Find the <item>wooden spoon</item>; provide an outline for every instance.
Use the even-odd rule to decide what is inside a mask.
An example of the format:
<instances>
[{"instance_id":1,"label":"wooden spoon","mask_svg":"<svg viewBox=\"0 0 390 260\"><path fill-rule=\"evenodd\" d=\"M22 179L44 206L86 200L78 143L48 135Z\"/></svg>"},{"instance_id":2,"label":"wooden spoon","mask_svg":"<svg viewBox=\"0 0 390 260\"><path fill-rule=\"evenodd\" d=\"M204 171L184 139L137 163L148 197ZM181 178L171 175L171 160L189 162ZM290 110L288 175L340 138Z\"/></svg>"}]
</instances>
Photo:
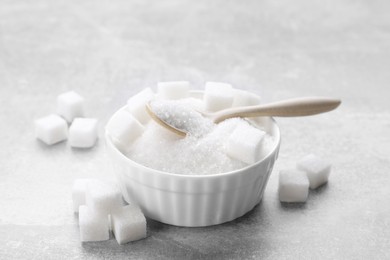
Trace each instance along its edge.
<instances>
[{"instance_id":1,"label":"wooden spoon","mask_svg":"<svg viewBox=\"0 0 390 260\"><path fill-rule=\"evenodd\" d=\"M318 114L333 110L341 104L341 100L337 99L320 97L306 97L302 98L291 99L262 105L239 107L230 108L219 111L213 113L209 112L197 111L205 117L211 119L214 123L218 123L227 119L235 117L255 117L266 116L289 117L306 116ZM186 136L187 132L168 123L154 113L150 102L146 104L146 109L153 120L167 129L181 136Z\"/></svg>"}]
</instances>

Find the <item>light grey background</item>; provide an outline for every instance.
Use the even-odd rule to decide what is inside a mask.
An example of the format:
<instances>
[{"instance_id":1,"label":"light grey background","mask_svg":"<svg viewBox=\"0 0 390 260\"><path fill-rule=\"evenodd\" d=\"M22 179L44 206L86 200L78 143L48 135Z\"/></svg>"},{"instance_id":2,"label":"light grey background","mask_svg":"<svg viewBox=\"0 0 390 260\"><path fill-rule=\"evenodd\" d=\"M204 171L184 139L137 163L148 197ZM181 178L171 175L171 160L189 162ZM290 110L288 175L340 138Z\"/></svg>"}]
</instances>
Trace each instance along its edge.
<instances>
[{"instance_id":1,"label":"light grey background","mask_svg":"<svg viewBox=\"0 0 390 260\"><path fill-rule=\"evenodd\" d=\"M24 1L0 0L0 255L1 259L38 259L119 258L164 259L205 258L238 259L390 259L390 133L390 21L388 1L309 0L247 1L64 1ZM179 228L148 220L148 236L145 240L120 246L114 241L82 244L79 240L77 221L71 206L71 187L74 179L82 177L112 178L102 138L92 150L72 150L65 142L49 147L34 139L33 120L54 112L56 95L74 89L86 98L87 116L100 118L100 137L107 118L133 94L145 87L155 88L156 82L166 80L189 80L195 88L202 89L205 81L222 81L260 94L265 102L310 95L340 97L344 102L337 111L313 117L277 119L282 131L282 144L280 154L262 201L252 212L232 222L208 228ZM314 153L330 160L334 165L328 184L310 193L307 203L302 205L285 205L278 202L277 191L279 169L294 167L295 162L307 153Z\"/></svg>"}]
</instances>

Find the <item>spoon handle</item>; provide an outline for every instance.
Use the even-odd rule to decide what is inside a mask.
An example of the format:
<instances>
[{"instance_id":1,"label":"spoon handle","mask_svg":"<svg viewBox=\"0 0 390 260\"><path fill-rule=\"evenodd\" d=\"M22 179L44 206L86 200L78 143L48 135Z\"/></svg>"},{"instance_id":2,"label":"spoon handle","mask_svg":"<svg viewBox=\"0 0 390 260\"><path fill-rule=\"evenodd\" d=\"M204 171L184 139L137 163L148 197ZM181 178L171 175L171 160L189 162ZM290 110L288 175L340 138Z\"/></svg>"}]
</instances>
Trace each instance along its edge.
<instances>
[{"instance_id":1,"label":"spoon handle","mask_svg":"<svg viewBox=\"0 0 390 260\"><path fill-rule=\"evenodd\" d=\"M214 115L213 120L216 124L226 119L236 117L249 117L270 116L287 117L306 116L318 114L330 111L336 108L341 104L341 100L337 99L320 97L306 97L300 98L286 100L263 105L252 106L233 108L223 110L218 112Z\"/></svg>"}]
</instances>

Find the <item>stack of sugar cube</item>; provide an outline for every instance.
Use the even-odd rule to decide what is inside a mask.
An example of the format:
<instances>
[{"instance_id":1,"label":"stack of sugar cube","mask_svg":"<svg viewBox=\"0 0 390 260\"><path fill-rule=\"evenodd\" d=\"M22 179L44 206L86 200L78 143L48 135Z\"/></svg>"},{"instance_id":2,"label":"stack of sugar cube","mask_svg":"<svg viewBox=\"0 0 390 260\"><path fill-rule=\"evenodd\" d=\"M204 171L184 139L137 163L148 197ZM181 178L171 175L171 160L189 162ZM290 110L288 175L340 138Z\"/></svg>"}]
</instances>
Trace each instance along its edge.
<instances>
[{"instance_id":1,"label":"stack of sugar cube","mask_svg":"<svg viewBox=\"0 0 390 260\"><path fill-rule=\"evenodd\" d=\"M141 239L146 237L146 220L139 207L134 204L124 206L121 193L119 189L114 185L95 179L78 179L74 181L72 193L74 211L79 213L80 240L83 242L94 241L103 241L109 239L111 229L118 243L122 244Z\"/></svg>"},{"instance_id":2,"label":"stack of sugar cube","mask_svg":"<svg viewBox=\"0 0 390 260\"><path fill-rule=\"evenodd\" d=\"M52 145L65 140L69 138L69 144L71 147L82 148L88 148L93 147L97 139L98 122L97 119L91 118L84 118L84 98L74 91L70 91L57 96L57 114L52 114L48 116L35 120L35 127L36 137L48 145ZM71 124L69 128L67 123Z\"/></svg>"},{"instance_id":3,"label":"stack of sugar cube","mask_svg":"<svg viewBox=\"0 0 390 260\"><path fill-rule=\"evenodd\" d=\"M284 170L280 171L279 178L279 200L282 202L305 202L308 197L309 187L311 189L315 189L327 182L330 174L331 168L331 164L324 159L312 154L308 154L297 162L296 169Z\"/></svg>"}]
</instances>

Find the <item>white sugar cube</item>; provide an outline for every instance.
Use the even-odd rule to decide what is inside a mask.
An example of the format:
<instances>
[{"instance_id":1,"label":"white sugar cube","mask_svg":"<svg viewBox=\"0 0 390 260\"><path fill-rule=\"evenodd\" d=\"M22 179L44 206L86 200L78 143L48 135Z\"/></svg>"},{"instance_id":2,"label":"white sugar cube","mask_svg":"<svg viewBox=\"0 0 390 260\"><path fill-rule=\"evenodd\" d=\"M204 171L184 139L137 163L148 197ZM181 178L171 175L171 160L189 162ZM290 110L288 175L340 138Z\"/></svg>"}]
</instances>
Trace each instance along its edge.
<instances>
[{"instance_id":1,"label":"white sugar cube","mask_svg":"<svg viewBox=\"0 0 390 260\"><path fill-rule=\"evenodd\" d=\"M279 176L279 185L278 189L279 195L279 200L282 202L304 202L307 200L309 187L309 181L305 173L301 171L295 170L281 170Z\"/></svg>"},{"instance_id":2,"label":"white sugar cube","mask_svg":"<svg viewBox=\"0 0 390 260\"><path fill-rule=\"evenodd\" d=\"M261 155L262 151L262 144L265 134L265 132L249 125L250 124L245 123L237 126L227 140L226 153L231 157L246 163L251 164L257 162Z\"/></svg>"},{"instance_id":3,"label":"white sugar cube","mask_svg":"<svg viewBox=\"0 0 390 260\"><path fill-rule=\"evenodd\" d=\"M232 106L234 97L233 93L233 89L231 85L230 84L215 82L207 82L205 86L205 90L203 99L204 99L205 106L205 110L214 112L220 110L224 109L229 108Z\"/></svg>"},{"instance_id":4,"label":"white sugar cube","mask_svg":"<svg viewBox=\"0 0 390 260\"><path fill-rule=\"evenodd\" d=\"M72 123L69 129L69 143L71 147L84 148L89 148L95 145L98 133L97 129L98 123L97 119L91 118L75 118Z\"/></svg>"},{"instance_id":5,"label":"white sugar cube","mask_svg":"<svg viewBox=\"0 0 390 260\"><path fill-rule=\"evenodd\" d=\"M127 103L127 107L130 112L137 120L143 124L145 124L149 121L150 117L145 108L147 102L148 102L154 98L154 92L149 88L147 88L128 99Z\"/></svg>"},{"instance_id":6,"label":"white sugar cube","mask_svg":"<svg viewBox=\"0 0 390 260\"><path fill-rule=\"evenodd\" d=\"M69 91L58 96L57 99L57 114L65 118L68 122L72 122L75 117L83 117L84 115L84 98L77 93L73 91Z\"/></svg>"},{"instance_id":7,"label":"white sugar cube","mask_svg":"<svg viewBox=\"0 0 390 260\"><path fill-rule=\"evenodd\" d=\"M78 212L81 205L85 205L86 204L85 195L86 197L87 184L97 180L93 179L89 179L85 178L87 179L76 179L73 183L72 192L72 196L73 206L74 212Z\"/></svg>"},{"instance_id":8,"label":"white sugar cube","mask_svg":"<svg viewBox=\"0 0 390 260\"><path fill-rule=\"evenodd\" d=\"M159 99L169 99L173 100L185 98L189 96L189 92L190 86L189 82L185 81L174 81L170 82L159 82L158 85L158 90L157 94Z\"/></svg>"},{"instance_id":9,"label":"white sugar cube","mask_svg":"<svg viewBox=\"0 0 390 260\"><path fill-rule=\"evenodd\" d=\"M109 239L109 230L108 219L107 215L97 213L86 206L82 205L79 209L79 219L80 239L82 242L93 241L103 241Z\"/></svg>"},{"instance_id":10,"label":"white sugar cube","mask_svg":"<svg viewBox=\"0 0 390 260\"><path fill-rule=\"evenodd\" d=\"M139 207L133 204L125 206L111 215L112 224L112 228L114 235L116 239L119 244L124 244L133 241L141 239L146 237L146 220L142 212Z\"/></svg>"},{"instance_id":11,"label":"white sugar cube","mask_svg":"<svg viewBox=\"0 0 390 260\"><path fill-rule=\"evenodd\" d=\"M259 97L252 93L245 91L244 90L234 89L234 98L232 106L233 107L248 106L259 105L261 100L260 97Z\"/></svg>"},{"instance_id":12,"label":"white sugar cube","mask_svg":"<svg viewBox=\"0 0 390 260\"><path fill-rule=\"evenodd\" d=\"M98 212L100 214L105 214L107 218L107 216L112 212L122 207L122 203L123 204L121 191L114 185L102 182L103 181L95 181L91 183L87 183L86 198L86 205L94 211Z\"/></svg>"},{"instance_id":13,"label":"white sugar cube","mask_svg":"<svg viewBox=\"0 0 390 260\"><path fill-rule=\"evenodd\" d=\"M126 149L131 143L133 141L141 135L144 130L144 126L132 115L131 115L129 111L125 110L121 110L116 112L110 120L107 125L106 130L112 139L114 143L120 150L125 151Z\"/></svg>"},{"instance_id":14,"label":"white sugar cube","mask_svg":"<svg viewBox=\"0 0 390 260\"><path fill-rule=\"evenodd\" d=\"M330 174L331 168L331 164L325 160L315 155L311 154L309 154L297 162L297 168L305 172L306 172L308 178L310 183L310 189L314 189L326 183Z\"/></svg>"},{"instance_id":15,"label":"white sugar cube","mask_svg":"<svg viewBox=\"0 0 390 260\"><path fill-rule=\"evenodd\" d=\"M68 127L67 123L64 119L57 115L52 114L48 116L35 120L35 131L36 137L48 145L51 145L67 139L68 133Z\"/></svg>"}]
</instances>

